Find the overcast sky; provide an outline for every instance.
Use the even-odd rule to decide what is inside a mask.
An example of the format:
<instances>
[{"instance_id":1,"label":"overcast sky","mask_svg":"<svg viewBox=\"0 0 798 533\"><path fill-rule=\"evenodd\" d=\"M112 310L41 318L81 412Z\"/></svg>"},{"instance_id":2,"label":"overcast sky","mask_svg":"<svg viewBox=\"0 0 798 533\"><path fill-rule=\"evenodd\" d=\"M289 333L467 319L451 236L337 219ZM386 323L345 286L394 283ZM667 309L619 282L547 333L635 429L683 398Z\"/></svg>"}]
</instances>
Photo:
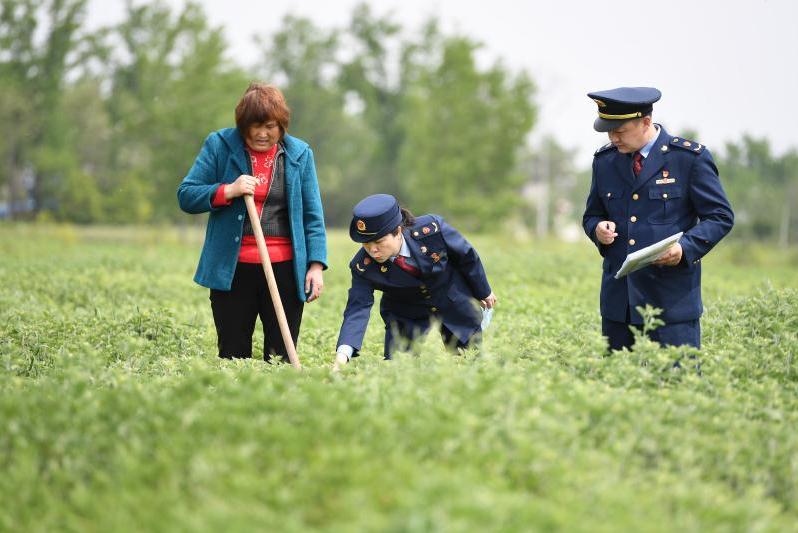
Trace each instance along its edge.
<instances>
[{"instance_id":1,"label":"overcast sky","mask_svg":"<svg viewBox=\"0 0 798 533\"><path fill-rule=\"evenodd\" d=\"M688 127L699 132L698 140L712 149L721 149L725 141L739 139L743 133L768 137L777 154L798 145L798 67L798 0L697 0L680 2L559 0L532 3L518 0L374 0L369 3L377 14L393 13L395 19L408 29L417 29L430 15L440 19L444 32L465 34L484 44L483 62L500 58L510 69L527 71L537 83L540 118L530 142L545 134L553 134L561 144L578 149L578 163L588 165L595 148L606 142L606 135L591 131L596 105L585 96L586 92L620 86L657 86L664 98L654 107L655 118L675 134ZM345 25L357 0L296 0L289 2L230 0L200 0L212 24L224 27L232 53L242 65L252 65L257 58L252 36L273 34L285 14L309 17L322 27ZM123 14L124 0L90 0L89 24L98 25L119 21ZM168 0L169 5L182 6L183 0Z\"/></svg>"}]
</instances>

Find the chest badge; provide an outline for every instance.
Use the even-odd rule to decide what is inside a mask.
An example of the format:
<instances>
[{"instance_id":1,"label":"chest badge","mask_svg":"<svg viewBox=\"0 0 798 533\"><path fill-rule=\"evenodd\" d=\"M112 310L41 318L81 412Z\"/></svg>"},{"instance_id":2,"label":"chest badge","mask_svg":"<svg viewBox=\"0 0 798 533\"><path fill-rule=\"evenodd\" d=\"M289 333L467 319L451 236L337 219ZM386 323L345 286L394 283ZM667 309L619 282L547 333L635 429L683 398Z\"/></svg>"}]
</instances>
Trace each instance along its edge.
<instances>
[{"instance_id":1,"label":"chest badge","mask_svg":"<svg viewBox=\"0 0 798 533\"><path fill-rule=\"evenodd\" d=\"M424 226L422 229L422 233L426 235L430 233L431 230L430 229L428 226Z\"/></svg>"},{"instance_id":2,"label":"chest badge","mask_svg":"<svg viewBox=\"0 0 798 533\"><path fill-rule=\"evenodd\" d=\"M677 179L673 178L669 178L669 171L667 170L663 170L662 173L662 178L655 181L656 185L661 185L675 183Z\"/></svg>"},{"instance_id":3,"label":"chest badge","mask_svg":"<svg viewBox=\"0 0 798 533\"><path fill-rule=\"evenodd\" d=\"M430 256L435 263L439 262L441 258L439 254L434 252L430 254Z\"/></svg>"},{"instance_id":4,"label":"chest badge","mask_svg":"<svg viewBox=\"0 0 798 533\"><path fill-rule=\"evenodd\" d=\"M658 185L662 185L675 183L676 180L672 178L668 178L670 179L659 179L654 182Z\"/></svg>"}]
</instances>

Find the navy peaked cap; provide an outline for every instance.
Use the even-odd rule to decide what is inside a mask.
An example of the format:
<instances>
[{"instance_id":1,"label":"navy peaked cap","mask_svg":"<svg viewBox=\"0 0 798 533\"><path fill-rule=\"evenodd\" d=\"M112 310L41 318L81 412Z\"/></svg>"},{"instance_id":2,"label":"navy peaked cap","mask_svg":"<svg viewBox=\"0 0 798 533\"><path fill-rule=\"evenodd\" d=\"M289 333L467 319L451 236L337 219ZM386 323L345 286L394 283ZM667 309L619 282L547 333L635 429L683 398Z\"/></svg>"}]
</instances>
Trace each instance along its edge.
<instances>
[{"instance_id":1,"label":"navy peaked cap","mask_svg":"<svg viewBox=\"0 0 798 533\"><path fill-rule=\"evenodd\" d=\"M356 242L363 243L376 240L393 231L401 224L402 216L399 204L393 196L386 194L376 194L367 197L356 204L353 210L353 218L350 224L349 233L352 240Z\"/></svg>"},{"instance_id":2,"label":"navy peaked cap","mask_svg":"<svg viewBox=\"0 0 798 533\"><path fill-rule=\"evenodd\" d=\"M598 104L598 117L594 123L594 130L601 132L607 132L619 127L625 122L650 114L653 109L653 104L661 98L661 93L658 89L649 87L623 87L614 89L588 93L588 97Z\"/></svg>"}]
</instances>

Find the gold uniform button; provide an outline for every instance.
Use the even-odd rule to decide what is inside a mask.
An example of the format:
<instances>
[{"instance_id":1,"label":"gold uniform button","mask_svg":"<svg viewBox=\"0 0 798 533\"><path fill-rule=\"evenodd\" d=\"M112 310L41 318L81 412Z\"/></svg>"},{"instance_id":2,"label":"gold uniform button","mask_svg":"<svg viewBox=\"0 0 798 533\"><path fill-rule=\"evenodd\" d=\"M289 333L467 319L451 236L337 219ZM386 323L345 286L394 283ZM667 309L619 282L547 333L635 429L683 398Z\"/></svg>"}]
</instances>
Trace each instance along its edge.
<instances>
[{"instance_id":1,"label":"gold uniform button","mask_svg":"<svg viewBox=\"0 0 798 533\"><path fill-rule=\"evenodd\" d=\"M432 307L431 310L431 312L436 313L438 311L437 307Z\"/></svg>"},{"instance_id":2,"label":"gold uniform button","mask_svg":"<svg viewBox=\"0 0 798 533\"><path fill-rule=\"evenodd\" d=\"M630 219L632 223L633 223L637 221L637 217L635 216L631 216Z\"/></svg>"},{"instance_id":3,"label":"gold uniform button","mask_svg":"<svg viewBox=\"0 0 798 533\"><path fill-rule=\"evenodd\" d=\"M634 244L635 246L636 241L634 239L630 239L629 241L629 245L633 246Z\"/></svg>"},{"instance_id":4,"label":"gold uniform button","mask_svg":"<svg viewBox=\"0 0 798 533\"><path fill-rule=\"evenodd\" d=\"M667 193L663 193L662 196L662 197L666 199L668 198L668 194Z\"/></svg>"},{"instance_id":5,"label":"gold uniform button","mask_svg":"<svg viewBox=\"0 0 798 533\"><path fill-rule=\"evenodd\" d=\"M633 200L637 200L639 199L639 195L636 193L634 193L632 197Z\"/></svg>"}]
</instances>

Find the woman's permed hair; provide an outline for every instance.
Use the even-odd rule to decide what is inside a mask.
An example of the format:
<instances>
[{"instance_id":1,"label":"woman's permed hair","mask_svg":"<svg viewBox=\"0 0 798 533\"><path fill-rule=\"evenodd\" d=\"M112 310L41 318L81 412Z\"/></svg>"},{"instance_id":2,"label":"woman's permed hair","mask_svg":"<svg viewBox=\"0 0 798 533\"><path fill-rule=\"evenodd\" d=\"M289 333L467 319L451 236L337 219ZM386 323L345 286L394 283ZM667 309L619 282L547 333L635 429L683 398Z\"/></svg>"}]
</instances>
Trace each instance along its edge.
<instances>
[{"instance_id":1,"label":"woman's permed hair","mask_svg":"<svg viewBox=\"0 0 798 533\"><path fill-rule=\"evenodd\" d=\"M251 125L263 123L274 120L280 128L282 137L288 129L290 118L290 111L283 94L279 89L271 85L260 82L252 82L247 89L235 108L235 117L237 129L244 137Z\"/></svg>"}]
</instances>

